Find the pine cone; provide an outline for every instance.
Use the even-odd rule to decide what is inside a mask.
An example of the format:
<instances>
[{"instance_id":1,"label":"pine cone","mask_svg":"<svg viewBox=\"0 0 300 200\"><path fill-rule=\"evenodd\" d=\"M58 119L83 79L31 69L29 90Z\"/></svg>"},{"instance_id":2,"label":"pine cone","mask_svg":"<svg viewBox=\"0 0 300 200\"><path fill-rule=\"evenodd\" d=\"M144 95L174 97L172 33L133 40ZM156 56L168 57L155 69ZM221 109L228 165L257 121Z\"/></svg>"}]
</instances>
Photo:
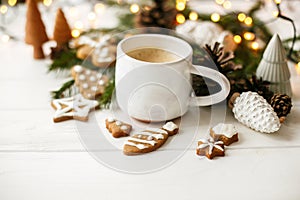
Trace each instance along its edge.
<instances>
[{"instance_id":1,"label":"pine cone","mask_svg":"<svg viewBox=\"0 0 300 200\"><path fill-rule=\"evenodd\" d=\"M281 125L278 117L269 103L261 96L254 92L248 91L250 92L245 92L235 99L233 105L233 110L234 116L238 121L254 130L264 133L272 133L278 131Z\"/></svg>"},{"instance_id":2,"label":"pine cone","mask_svg":"<svg viewBox=\"0 0 300 200\"><path fill-rule=\"evenodd\" d=\"M231 94L235 93L236 92L240 93L249 91L256 92L260 95L262 96L269 102L274 93L269 89L270 83L270 82L262 80L262 78L258 79L257 79L256 75L254 75L250 78L240 78L237 80L232 79L230 80L231 86Z\"/></svg>"},{"instance_id":3,"label":"pine cone","mask_svg":"<svg viewBox=\"0 0 300 200\"><path fill-rule=\"evenodd\" d=\"M174 6L169 5L171 4L169 0L162 1L164 0L155 0L155 5L151 7L150 6L146 6L142 8L140 12L136 17L136 27L159 27L163 28L174 29L176 24L176 17L177 11Z\"/></svg>"},{"instance_id":4,"label":"pine cone","mask_svg":"<svg viewBox=\"0 0 300 200\"><path fill-rule=\"evenodd\" d=\"M226 52L224 51L224 47L220 47L220 43L218 42L216 42L213 47L213 49L210 45L206 44L204 48L216 65L219 71L225 75L229 72L233 71L241 67L235 65L232 61L234 57L234 56L233 52Z\"/></svg>"},{"instance_id":5,"label":"pine cone","mask_svg":"<svg viewBox=\"0 0 300 200\"><path fill-rule=\"evenodd\" d=\"M289 95L281 94L274 94L270 100L270 104L273 108L274 110L277 114L279 118L284 117L285 117L290 113L292 105L291 97L287 96Z\"/></svg>"}]
</instances>

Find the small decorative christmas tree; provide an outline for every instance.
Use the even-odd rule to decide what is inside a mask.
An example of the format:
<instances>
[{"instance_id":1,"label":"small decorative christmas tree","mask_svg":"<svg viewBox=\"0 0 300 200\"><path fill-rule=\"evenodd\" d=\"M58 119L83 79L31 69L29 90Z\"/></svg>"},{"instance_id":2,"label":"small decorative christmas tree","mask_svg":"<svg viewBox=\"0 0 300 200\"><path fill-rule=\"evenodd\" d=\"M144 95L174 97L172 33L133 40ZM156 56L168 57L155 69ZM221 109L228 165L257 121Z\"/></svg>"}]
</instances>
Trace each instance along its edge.
<instances>
[{"instance_id":1,"label":"small decorative christmas tree","mask_svg":"<svg viewBox=\"0 0 300 200\"><path fill-rule=\"evenodd\" d=\"M45 26L41 18L41 15L38 9L37 4L35 0L27 0L27 16L25 31L26 32L25 41L28 44L32 45L34 49L34 58L37 59L41 59L45 57L44 54L42 47L43 43L44 43L49 40L48 39L48 35L47 37Z\"/></svg>"},{"instance_id":2,"label":"small decorative christmas tree","mask_svg":"<svg viewBox=\"0 0 300 200\"><path fill-rule=\"evenodd\" d=\"M54 28L53 38L57 43L57 48L59 48L63 46L65 44L72 38L71 31L71 30L68 24L64 14L61 8L59 8L56 15L55 27Z\"/></svg>"},{"instance_id":3,"label":"small decorative christmas tree","mask_svg":"<svg viewBox=\"0 0 300 200\"><path fill-rule=\"evenodd\" d=\"M270 82L270 90L276 93L282 94L286 94L290 96L292 95L291 89L290 78L290 72L288 67L287 62L285 51L279 36L275 34L270 41L267 46L262 59L257 69L256 74L258 77L262 77L262 79Z\"/></svg>"}]
</instances>

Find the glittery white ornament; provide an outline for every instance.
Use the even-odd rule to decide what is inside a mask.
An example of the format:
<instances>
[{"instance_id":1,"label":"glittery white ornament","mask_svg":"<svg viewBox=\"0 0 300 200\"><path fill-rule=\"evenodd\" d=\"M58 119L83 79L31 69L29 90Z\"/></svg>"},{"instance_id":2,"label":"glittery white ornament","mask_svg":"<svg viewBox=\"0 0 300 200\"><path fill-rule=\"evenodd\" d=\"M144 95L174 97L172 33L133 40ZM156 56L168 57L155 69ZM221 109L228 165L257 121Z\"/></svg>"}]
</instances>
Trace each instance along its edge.
<instances>
[{"instance_id":1,"label":"glittery white ornament","mask_svg":"<svg viewBox=\"0 0 300 200\"><path fill-rule=\"evenodd\" d=\"M234 104L233 110L234 116L238 121L254 130L264 133L272 133L278 131L281 125L281 124L277 115L274 111L270 104L261 96L254 92L248 91L250 92L245 92L235 99Z\"/></svg>"}]
</instances>

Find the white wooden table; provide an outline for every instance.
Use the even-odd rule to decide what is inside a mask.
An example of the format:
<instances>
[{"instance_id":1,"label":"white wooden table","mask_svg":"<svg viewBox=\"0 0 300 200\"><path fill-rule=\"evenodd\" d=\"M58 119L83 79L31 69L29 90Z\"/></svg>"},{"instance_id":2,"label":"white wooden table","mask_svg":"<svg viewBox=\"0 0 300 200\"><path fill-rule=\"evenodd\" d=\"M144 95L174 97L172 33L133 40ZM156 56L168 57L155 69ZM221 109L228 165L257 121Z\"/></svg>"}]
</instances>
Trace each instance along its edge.
<instances>
[{"instance_id":1,"label":"white wooden table","mask_svg":"<svg viewBox=\"0 0 300 200\"><path fill-rule=\"evenodd\" d=\"M293 91L293 110L279 132L271 135L257 133L239 124L228 111L225 121L236 125L240 133L240 141L234 144L227 149L225 157L212 160L198 158L195 154L196 140L205 135L209 124L203 116L200 125L200 130L190 147L183 156L169 166L156 172L136 175L119 172L105 166L94 159L93 152L89 152L84 148L77 131L77 126L73 120L56 124L52 122L52 116L54 112L50 105L50 98L49 91L55 89L60 86L64 79L53 74L47 74L48 60L37 61L33 60L31 47L19 42L11 42L0 45L0 89L1 93L0 108L0 200L45 200L62 199L79 200L86 199L90 200L129 199L208 199L287 199L291 200L300 198L300 104L300 76L296 76L293 66L291 66ZM201 108L201 114L206 117L210 112L208 108ZM172 151L182 152L184 149L173 149ZM213 121L217 122L222 119L214 118ZM160 152L155 152L158 156Z\"/></svg>"}]
</instances>

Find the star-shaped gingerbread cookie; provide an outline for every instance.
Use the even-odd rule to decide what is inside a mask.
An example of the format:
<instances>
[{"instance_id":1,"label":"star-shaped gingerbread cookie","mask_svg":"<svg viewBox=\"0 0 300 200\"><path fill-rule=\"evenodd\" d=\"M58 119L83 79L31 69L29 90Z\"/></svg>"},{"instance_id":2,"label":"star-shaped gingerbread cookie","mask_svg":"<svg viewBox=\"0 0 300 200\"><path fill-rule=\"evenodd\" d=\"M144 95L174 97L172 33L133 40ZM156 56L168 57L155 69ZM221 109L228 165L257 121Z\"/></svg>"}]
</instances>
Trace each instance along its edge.
<instances>
[{"instance_id":1,"label":"star-shaped gingerbread cookie","mask_svg":"<svg viewBox=\"0 0 300 200\"><path fill-rule=\"evenodd\" d=\"M61 99L56 99L51 102L52 107L56 110L53 119L54 122L59 122L71 119L74 119L82 121L87 121L88 119L88 115L90 111L99 105L98 101L92 100L90 100L83 98L81 94L79 94L72 97L65 98Z\"/></svg>"},{"instance_id":2,"label":"star-shaped gingerbread cookie","mask_svg":"<svg viewBox=\"0 0 300 200\"><path fill-rule=\"evenodd\" d=\"M224 147L224 143L221 141L216 141L212 138L208 138L210 139L200 139L198 142L197 152L196 153L200 156L205 156L210 159L211 159L216 156L224 156L225 154Z\"/></svg>"},{"instance_id":3,"label":"star-shaped gingerbread cookie","mask_svg":"<svg viewBox=\"0 0 300 200\"><path fill-rule=\"evenodd\" d=\"M85 98L90 99L94 99L98 96L104 93L105 89L106 86L109 80L107 76L100 73L99 72L87 69L79 65L75 65L72 69L71 71L72 75L75 80L76 87L77 85L79 89L79 91Z\"/></svg>"}]
</instances>

